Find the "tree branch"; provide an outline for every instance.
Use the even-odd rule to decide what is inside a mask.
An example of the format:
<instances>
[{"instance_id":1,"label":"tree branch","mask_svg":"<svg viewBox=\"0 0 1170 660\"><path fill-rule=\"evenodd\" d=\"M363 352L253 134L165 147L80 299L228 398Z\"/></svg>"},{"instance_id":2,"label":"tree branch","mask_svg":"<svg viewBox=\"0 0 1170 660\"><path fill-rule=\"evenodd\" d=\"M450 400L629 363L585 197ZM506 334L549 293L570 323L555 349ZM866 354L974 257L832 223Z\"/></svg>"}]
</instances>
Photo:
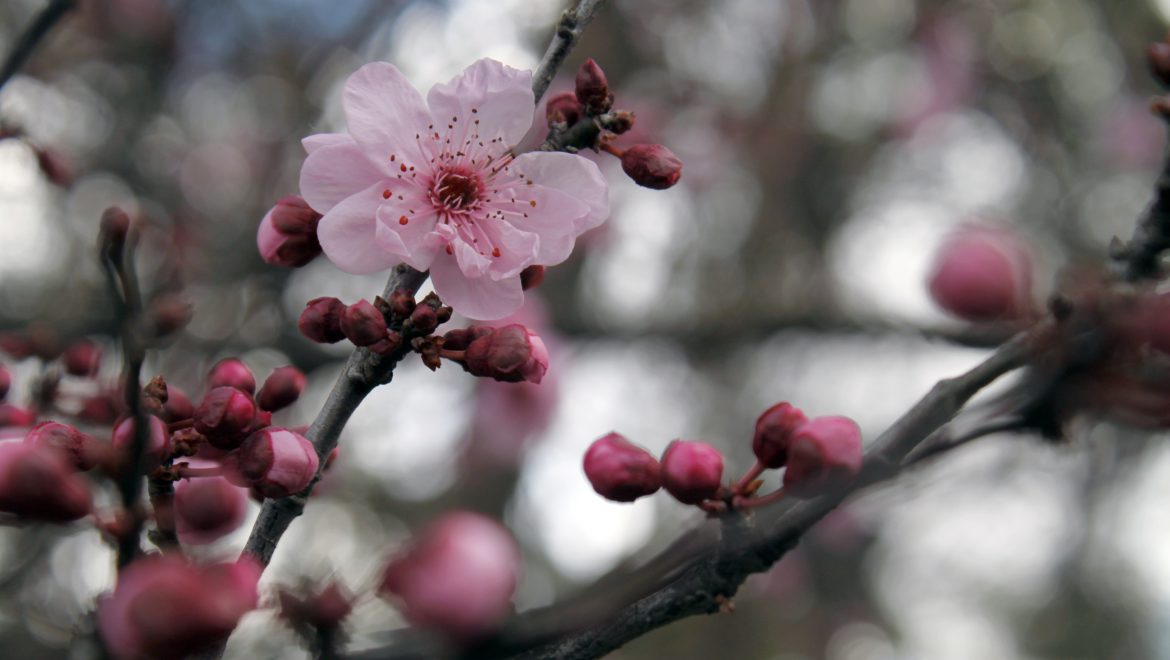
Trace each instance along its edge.
<instances>
[{"instance_id":1,"label":"tree branch","mask_svg":"<svg viewBox=\"0 0 1170 660\"><path fill-rule=\"evenodd\" d=\"M533 89L537 104L546 92L553 79L585 29L605 0L577 0L575 6L563 12L557 24L553 38L533 75Z\"/></svg>"},{"instance_id":2,"label":"tree branch","mask_svg":"<svg viewBox=\"0 0 1170 660\"><path fill-rule=\"evenodd\" d=\"M62 17L77 6L77 0L50 0L49 4L42 10L15 42L0 68L0 89L5 85L31 55L39 43L51 30Z\"/></svg>"}]
</instances>

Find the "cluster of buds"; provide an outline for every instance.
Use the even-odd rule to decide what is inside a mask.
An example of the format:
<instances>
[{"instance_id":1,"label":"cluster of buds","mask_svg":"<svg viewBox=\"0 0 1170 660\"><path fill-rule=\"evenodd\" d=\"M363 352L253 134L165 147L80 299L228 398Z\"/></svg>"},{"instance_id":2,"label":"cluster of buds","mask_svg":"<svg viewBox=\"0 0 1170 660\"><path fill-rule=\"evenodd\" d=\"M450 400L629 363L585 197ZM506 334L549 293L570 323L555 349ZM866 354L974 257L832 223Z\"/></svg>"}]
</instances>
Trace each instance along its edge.
<instances>
[{"instance_id":1,"label":"cluster of buds","mask_svg":"<svg viewBox=\"0 0 1170 660\"><path fill-rule=\"evenodd\" d=\"M1021 320L1034 313L1032 290L1032 257L1026 245L1006 229L983 226L964 226L947 238L938 251L929 278L929 290L934 301L946 311L964 320L976 322Z\"/></svg>"},{"instance_id":2,"label":"cluster of buds","mask_svg":"<svg viewBox=\"0 0 1170 660\"><path fill-rule=\"evenodd\" d=\"M800 498L812 497L857 475L862 465L861 435L858 426L849 418L835 416L809 419L795 406L783 401L766 410L757 420L752 446L757 462L734 484L723 484L724 458L715 447L700 441L676 440L670 443L659 460L649 452L616 433L611 433L595 441L584 455L584 471L596 492L611 501L630 502L663 488L678 501L715 513L730 509L746 509L774 501L785 495ZM764 470L784 468L783 488L764 496L756 496L762 483L758 478Z\"/></svg>"},{"instance_id":3,"label":"cluster of buds","mask_svg":"<svg viewBox=\"0 0 1170 660\"><path fill-rule=\"evenodd\" d=\"M550 129L549 140L572 148L578 144L602 150L619 158L624 172L638 185L654 189L666 189L676 184L681 176L682 163L668 148L658 144L639 144L623 149L611 143L634 126L635 116L631 112L613 109L615 97L609 88L605 73L593 59L586 59L577 72L574 91L561 93L550 97L546 105L546 118Z\"/></svg>"},{"instance_id":4,"label":"cluster of buds","mask_svg":"<svg viewBox=\"0 0 1170 660\"><path fill-rule=\"evenodd\" d=\"M438 338L439 356L460 363L466 371L477 377L485 377L504 382L519 382L540 383L547 371L549 357L547 349L542 339L524 325L512 324L501 327L472 326L468 328L449 331L442 338Z\"/></svg>"},{"instance_id":5,"label":"cluster of buds","mask_svg":"<svg viewBox=\"0 0 1170 660\"><path fill-rule=\"evenodd\" d=\"M430 335L438 326L450 320L453 312L451 308L442 304L435 294L429 294L420 301L416 301L414 295L406 289L398 289L391 293L389 300L377 296L372 304L364 299L348 306L337 298L325 297L310 300L299 318L298 327L302 335L316 343L334 343L347 339L356 346L363 347L379 355L391 355L409 346L409 340Z\"/></svg>"},{"instance_id":6,"label":"cluster of buds","mask_svg":"<svg viewBox=\"0 0 1170 660\"><path fill-rule=\"evenodd\" d=\"M277 201L273 208L268 211L261 221L257 235L257 246L264 261L273 265L292 268L302 267L323 253L317 234L317 226L323 215L313 210L303 198L297 195L289 195Z\"/></svg>"}]
</instances>

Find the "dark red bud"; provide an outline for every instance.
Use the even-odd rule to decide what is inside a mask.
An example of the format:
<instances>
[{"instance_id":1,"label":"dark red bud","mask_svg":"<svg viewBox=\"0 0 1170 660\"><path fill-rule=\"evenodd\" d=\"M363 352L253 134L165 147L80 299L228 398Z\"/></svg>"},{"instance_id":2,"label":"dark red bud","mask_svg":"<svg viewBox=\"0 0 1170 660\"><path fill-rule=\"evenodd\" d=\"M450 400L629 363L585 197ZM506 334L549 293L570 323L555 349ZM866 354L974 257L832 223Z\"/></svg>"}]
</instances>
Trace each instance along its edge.
<instances>
[{"instance_id":1,"label":"dark red bud","mask_svg":"<svg viewBox=\"0 0 1170 660\"><path fill-rule=\"evenodd\" d=\"M412 332L416 334L425 335L429 334L435 330L439 323L436 311L428 305L420 305L415 308L410 317L410 323Z\"/></svg>"},{"instance_id":2,"label":"dark red bud","mask_svg":"<svg viewBox=\"0 0 1170 660\"><path fill-rule=\"evenodd\" d=\"M250 435L240 446L225 459L226 476L239 486L252 487L267 498L281 498L305 490L316 474L319 462L315 449L309 441L299 434L287 429L267 428Z\"/></svg>"},{"instance_id":3,"label":"dark red bud","mask_svg":"<svg viewBox=\"0 0 1170 660\"><path fill-rule=\"evenodd\" d=\"M80 519L91 511L92 499L87 480L75 472L62 452L39 444L1 443L0 448L0 510L23 518L53 522L65 522Z\"/></svg>"},{"instance_id":4,"label":"dark red bud","mask_svg":"<svg viewBox=\"0 0 1170 660\"><path fill-rule=\"evenodd\" d=\"M784 474L783 484L786 492L795 497L802 498L814 496L836 483L851 478L860 472L863 460L861 432L856 423L847 417L833 416L816 418L801 426L795 433L790 445L788 464Z\"/></svg>"},{"instance_id":5,"label":"dark red bud","mask_svg":"<svg viewBox=\"0 0 1170 660\"><path fill-rule=\"evenodd\" d=\"M232 449L239 446L253 427L257 414L256 406L250 396L242 391L230 386L221 386L211 390L194 412L194 428L208 439L209 444L219 449Z\"/></svg>"},{"instance_id":6,"label":"dark red bud","mask_svg":"<svg viewBox=\"0 0 1170 660\"><path fill-rule=\"evenodd\" d=\"M630 502L655 492L661 487L661 469L658 461L646 450L633 444L617 433L611 433L593 442L585 455L583 465L586 476L597 493L610 500L620 502Z\"/></svg>"},{"instance_id":7,"label":"dark red bud","mask_svg":"<svg viewBox=\"0 0 1170 660\"><path fill-rule=\"evenodd\" d=\"M31 429L24 439L24 443L48 446L62 452L77 470L85 471L94 467L101 458L101 449L94 438L69 425L50 421L39 424Z\"/></svg>"},{"instance_id":8,"label":"dark red bud","mask_svg":"<svg viewBox=\"0 0 1170 660\"><path fill-rule=\"evenodd\" d=\"M539 286L544 280L546 271L546 267L541 265L533 265L524 269L520 274L522 289L527 290L533 289Z\"/></svg>"},{"instance_id":9,"label":"dark red bud","mask_svg":"<svg viewBox=\"0 0 1170 660\"><path fill-rule=\"evenodd\" d=\"M376 343L385 338L387 333L387 326L383 315L370 303L364 299L347 307L341 315L340 325L345 337L357 346L368 346Z\"/></svg>"},{"instance_id":10,"label":"dark red bud","mask_svg":"<svg viewBox=\"0 0 1170 660\"><path fill-rule=\"evenodd\" d=\"M671 151L662 145L652 144L640 144L627 148L621 158L623 171L638 185L653 189L667 189L676 184L681 176L682 163Z\"/></svg>"},{"instance_id":11,"label":"dark red bud","mask_svg":"<svg viewBox=\"0 0 1170 660\"><path fill-rule=\"evenodd\" d=\"M408 290L399 288L393 291L390 296L388 302L392 313L397 317L403 319L407 318L415 310L416 304L414 295Z\"/></svg>"},{"instance_id":12,"label":"dark red bud","mask_svg":"<svg viewBox=\"0 0 1170 660\"><path fill-rule=\"evenodd\" d=\"M9 404L0 404L0 427L12 426L21 427L25 427L33 425L36 419L35 413L28 409Z\"/></svg>"},{"instance_id":13,"label":"dark red bud","mask_svg":"<svg viewBox=\"0 0 1170 660\"><path fill-rule=\"evenodd\" d=\"M206 382L209 389L220 387L231 387L249 394L254 394L256 386L255 377L249 368L240 360L236 358L225 358L216 363L209 371Z\"/></svg>"},{"instance_id":14,"label":"dark red bud","mask_svg":"<svg viewBox=\"0 0 1170 660\"><path fill-rule=\"evenodd\" d=\"M754 454L761 463L768 468L776 469L786 464L788 447L796 430L808 420L802 411L786 402L781 402L771 407L761 414L756 423L752 446Z\"/></svg>"},{"instance_id":15,"label":"dark red bud","mask_svg":"<svg viewBox=\"0 0 1170 660\"><path fill-rule=\"evenodd\" d=\"M194 411L194 406L185 392L174 386L168 386L168 396L163 408L164 419L169 422L174 422L192 418Z\"/></svg>"},{"instance_id":16,"label":"dark red bud","mask_svg":"<svg viewBox=\"0 0 1170 660\"><path fill-rule=\"evenodd\" d=\"M477 339L491 334L495 328L484 326L472 326L468 328L452 330L443 335L443 348L447 350L466 350L470 343Z\"/></svg>"},{"instance_id":17,"label":"dark red bud","mask_svg":"<svg viewBox=\"0 0 1170 660\"><path fill-rule=\"evenodd\" d=\"M550 97L546 105L546 119L549 124L557 123L574 124L579 120L584 111L574 92L563 92Z\"/></svg>"},{"instance_id":18,"label":"dark red bud","mask_svg":"<svg viewBox=\"0 0 1170 660\"><path fill-rule=\"evenodd\" d=\"M663 485L669 493L682 503L689 504L696 504L715 497L720 487L724 465L721 453L709 444L696 441L675 440L667 448L662 457L661 465Z\"/></svg>"},{"instance_id":19,"label":"dark red bud","mask_svg":"<svg viewBox=\"0 0 1170 660\"><path fill-rule=\"evenodd\" d=\"M591 114L600 114L608 110L611 102L607 80L603 71L591 57L585 61L578 70L575 83L575 94L577 99L586 109Z\"/></svg>"},{"instance_id":20,"label":"dark red bud","mask_svg":"<svg viewBox=\"0 0 1170 660\"><path fill-rule=\"evenodd\" d=\"M320 297L309 301L298 322L298 327L303 336L317 343L335 343L347 337L341 327L341 318L346 306L339 299L332 297Z\"/></svg>"},{"instance_id":21,"label":"dark red bud","mask_svg":"<svg viewBox=\"0 0 1170 660\"><path fill-rule=\"evenodd\" d=\"M273 412L284 408L295 402L301 394L306 384L306 377L298 368L291 366L279 367L270 375L261 388L256 398L259 407L263 410Z\"/></svg>"},{"instance_id":22,"label":"dark red bud","mask_svg":"<svg viewBox=\"0 0 1170 660\"><path fill-rule=\"evenodd\" d=\"M86 338L70 345L64 352L62 356L62 364L68 374L81 377L91 377L96 374L100 365L102 353L101 347L95 342Z\"/></svg>"},{"instance_id":23,"label":"dark red bud","mask_svg":"<svg viewBox=\"0 0 1170 660\"><path fill-rule=\"evenodd\" d=\"M464 368L473 375L492 378L504 382L522 382L540 383L548 367L548 352L541 338L522 325L514 324L493 331L472 341L465 351Z\"/></svg>"},{"instance_id":24,"label":"dark red bud","mask_svg":"<svg viewBox=\"0 0 1170 660\"><path fill-rule=\"evenodd\" d=\"M303 267L323 252L316 233L317 225L322 216L311 208L303 198L293 195L281 199L263 218L257 233L257 247L263 259L270 264L285 267Z\"/></svg>"}]
</instances>

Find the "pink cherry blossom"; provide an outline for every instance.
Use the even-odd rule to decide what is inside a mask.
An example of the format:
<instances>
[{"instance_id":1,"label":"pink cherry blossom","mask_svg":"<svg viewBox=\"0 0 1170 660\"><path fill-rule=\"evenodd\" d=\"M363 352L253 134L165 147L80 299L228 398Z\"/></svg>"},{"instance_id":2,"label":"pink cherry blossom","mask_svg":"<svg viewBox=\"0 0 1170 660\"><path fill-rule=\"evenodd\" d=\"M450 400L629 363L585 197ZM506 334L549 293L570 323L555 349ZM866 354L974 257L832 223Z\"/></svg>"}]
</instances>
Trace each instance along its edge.
<instances>
[{"instance_id":1,"label":"pink cherry blossom","mask_svg":"<svg viewBox=\"0 0 1170 660\"><path fill-rule=\"evenodd\" d=\"M464 315L479 319L499 319L517 310L524 299L519 273L532 264L554 265L567 259L578 235L602 223L608 215L607 184L595 164L575 155L556 152L533 152L515 156L511 150L529 130L534 116L531 72L513 69L493 60L483 58L445 84L435 85L425 99L392 64L377 62L365 65L348 78L342 98L349 132L312 135L303 141L309 154L301 171L300 191L311 207L323 214L317 232L326 256L345 272L370 273L404 263L419 270L429 270L436 290L445 302Z\"/></svg>"}]
</instances>

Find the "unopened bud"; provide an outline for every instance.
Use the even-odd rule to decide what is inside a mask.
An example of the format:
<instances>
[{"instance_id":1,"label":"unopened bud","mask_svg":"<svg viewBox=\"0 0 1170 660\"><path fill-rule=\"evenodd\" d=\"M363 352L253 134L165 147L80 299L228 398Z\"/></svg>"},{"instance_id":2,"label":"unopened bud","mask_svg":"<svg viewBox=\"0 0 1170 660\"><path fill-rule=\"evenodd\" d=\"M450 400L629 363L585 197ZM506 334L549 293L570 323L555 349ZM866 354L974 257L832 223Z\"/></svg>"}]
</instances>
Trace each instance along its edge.
<instances>
[{"instance_id":1,"label":"unopened bud","mask_svg":"<svg viewBox=\"0 0 1170 660\"><path fill-rule=\"evenodd\" d=\"M345 308L340 318L340 327L346 338L350 340L355 346L369 346L385 338L387 331L387 326L383 315L370 303L363 299Z\"/></svg>"},{"instance_id":2,"label":"unopened bud","mask_svg":"<svg viewBox=\"0 0 1170 660\"><path fill-rule=\"evenodd\" d=\"M0 428L9 426L22 427L32 426L36 420L36 414L31 410L10 404L0 404Z\"/></svg>"},{"instance_id":3,"label":"unopened bud","mask_svg":"<svg viewBox=\"0 0 1170 660\"><path fill-rule=\"evenodd\" d=\"M525 268L520 274L522 289L526 291L538 287L544 280L546 271L546 267L541 265L533 265Z\"/></svg>"},{"instance_id":4,"label":"unopened bud","mask_svg":"<svg viewBox=\"0 0 1170 660\"><path fill-rule=\"evenodd\" d=\"M75 472L61 451L36 443L10 443L0 443L0 510L26 519L53 522L65 522L79 519L91 512L92 499L87 480Z\"/></svg>"},{"instance_id":5,"label":"unopened bud","mask_svg":"<svg viewBox=\"0 0 1170 660\"><path fill-rule=\"evenodd\" d=\"M606 77L602 69L593 59L589 57L578 70L575 83L575 94L577 99L590 114L600 114L608 110L612 102Z\"/></svg>"},{"instance_id":6,"label":"unopened bud","mask_svg":"<svg viewBox=\"0 0 1170 660\"><path fill-rule=\"evenodd\" d=\"M175 484L174 503L174 512L178 537L183 543L199 545L211 543L237 529L243 522L247 508L247 492L222 477L199 477L180 481Z\"/></svg>"},{"instance_id":7,"label":"unopened bud","mask_svg":"<svg viewBox=\"0 0 1170 660\"><path fill-rule=\"evenodd\" d=\"M168 385L168 396L163 406L163 415L166 422L174 422L192 418L194 413L194 406L190 399L184 391L172 385Z\"/></svg>"},{"instance_id":8,"label":"unopened bud","mask_svg":"<svg viewBox=\"0 0 1170 660\"><path fill-rule=\"evenodd\" d=\"M256 387L255 377L249 368L238 358L225 358L216 363L209 371L206 381L207 387L211 389L219 387L231 387L249 394L254 394Z\"/></svg>"},{"instance_id":9,"label":"unopened bud","mask_svg":"<svg viewBox=\"0 0 1170 660\"><path fill-rule=\"evenodd\" d=\"M86 471L94 467L100 459L102 454L101 449L94 438L69 425L48 421L37 425L31 429L24 439L24 443L51 447L63 453L77 470Z\"/></svg>"},{"instance_id":10,"label":"unopened bud","mask_svg":"<svg viewBox=\"0 0 1170 660\"><path fill-rule=\"evenodd\" d=\"M786 492L798 498L814 496L827 487L857 475L860 471L863 460L861 434L857 424L847 417L831 416L812 419L797 430L793 437L788 453L788 464L784 474L783 483Z\"/></svg>"},{"instance_id":11,"label":"unopened bud","mask_svg":"<svg viewBox=\"0 0 1170 660\"><path fill-rule=\"evenodd\" d=\"M413 293L406 289L400 288L394 290L390 295L388 302L391 311L394 316L401 319L409 317L416 307L416 302Z\"/></svg>"},{"instance_id":12,"label":"unopened bud","mask_svg":"<svg viewBox=\"0 0 1170 660\"><path fill-rule=\"evenodd\" d=\"M346 307L339 299L332 297L321 297L310 300L307 304L298 321L298 328L303 336L317 343L335 343L342 340L346 336L341 327L341 319Z\"/></svg>"},{"instance_id":13,"label":"unopened bud","mask_svg":"<svg viewBox=\"0 0 1170 660\"><path fill-rule=\"evenodd\" d=\"M298 399L305 387L306 383L305 375L298 369L292 366L286 366L275 369L262 386L256 398L257 403L262 410L274 412L290 405Z\"/></svg>"},{"instance_id":14,"label":"unopened bud","mask_svg":"<svg viewBox=\"0 0 1170 660\"><path fill-rule=\"evenodd\" d=\"M756 423L752 446L753 452L762 465L768 468L775 469L783 466L787 459L787 451L795 431L806 422L807 418L801 410L785 401L774 405L761 414Z\"/></svg>"},{"instance_id":15,"label":"unopened bud","mask_svg":"<svg viewBox=\"0 0 1170 660\"><path fill-rule=\"evenodd\" d=\"M646 450L633 444L617 433L611 433L593 442L584 457L584 471L594 490L607 499L618 502L630 502L655 492L661 487L661 469L658 461Z\"/></svg>"},{"instance_id":16,"label":"unopened bud","mask_svg":"<svg viewBox=\"0 0 1170 660\"><path fill-rule=\"evenodd\" d=\"M674 440L666 449L661 461L663 487L679 501L686 504L696 504L715 497L721 485L724 463L721 453L709 444L697 441Z\"/></svg>"},{"instance_id":17,"label":"unopened bud","mask_svg":"<svg viewBox=\"0 0 1170 660\"><path fill-rule=\"evenodd\" d=\"M438 316L435 310L428 305L419 305L412 312L410 318L411 331L416 334L423 335L427 335L434 331L438 325Z\"/></svg>"},{"instance_id":18,"label":"unopened bud","mask_svg":"<svg viewBox=\"0 0 1170 660\"><path fill-rule=\"evenodd\" d=\"M170 453L172 448L171 437L165 424L160 418L148 414L147 419L149 428L147 440L144 450L144 459L143 464L148 470L159 466ZM125 457L128 457L134 443L135 427L135 419L129 416L116 425L112 434L111 445Z\"/></svg>"},{"instance_id":19,"label":"unopened bud","mask_svg":"<svg viewBox=\"0 0 1170 660\"><path fill-rule=\"evenodd\" d=\"M501 382L522 382L540 383L548 367L548 352L541 338L523 325L515 324L495 329L491 333L476 339L469 344L466 350L464 368L475 376L490 377Z\"/></svg>"},{"instance_id":20,"label":"unopened bud","mask_svg":"<svg viewBox=\"0 0 1170 660\"><path fill-rule=\"evenodd\" d=\"M303 491L312 481L318 469L319 461L314 447L306 438L290 430L278 428L265 428L249 436L240 447L225 459L226 476L239 486L251 486L267 498L281 498Z\"/></svg>"},{"instance_id":21,"label":"unopened bud","mask_svg":"<svg viewBox=\"0 0 1170 660\"><path fill-rule=\"evenodd\" d=\"M102 393L85 398L82 403L82 407L78 414L79 418L92 423L101 425L112 424L117 418L122 407L119 401L113 398L111 393Z\"/></svg>"},{"instance_id":22,"label":"unopened bud","mask_svg":"<svg viewBox=\"0 0 1170 660\"><path fill-rule=\"evenodd\" d=\"M451 330L443 335L443 348L447 350L466 350L469 345L478 338L487 336L493 333L495 329L487 326L472 326L467 328Z\"/></svg>"},{"instance_id":23,"label":"unopened bud","mask_svg":"<svg viewBox=\"0 0 1170 660\"><path fill-rule=\"evenodd\" d=\"M96 374L100 365L102 353L101 347L95 341L84 339L74 343L67 347L62 356L62 363L66 372L72 375L82 377L91 377Z\"/></svg>"},{"instance_id":24,"label":"unopened bud","mask_svg":"<svg viewBox=\"0 0 1170 660\"><path fill-rule=\"evenodd\" d=\"M262 257L267 263L284 267L303 267L323 252L316 233L317 225L322 216L311 208L303 198L293 195L283 198L265 215L260 224L257 235L257 246Z\"/></svg>"},{"instance_id":25,"label":"unopened bud","mask_svg":"<svg viewBox=\"0 0 1170 660\"><path fill-rule=\"evenodd\" d=\"M946 240L940 248L929 281L929 290L935 302L945 310L968 321L986 321L1015 318L1027 313L1032 306L1031 283L1031 257L1026 247L1012 234L1006 231L987 227L966 227L958 231Z\"/></svg>"},{"instance_id":26,"label":"unopened bud","mask_svg":"<svg viewBox=\"0 0 1170 660\"><path fill-rule=\"evenodd\" d=\"M219 449L233 449L239 446L254 428L257 412L255 404L249 394L230 386L220 386L209 391L195 411L193 416L195 429L207 438L208 443Z\"/></svg>"},{"instance_id":27,"label":"unopened bud","mask_svg":"<svg viewBox=\"0 0 1170 660\"><path fill-rule=\"evenodd\" d=\"M563 92L550 97L546 105L546 119L549 124L563 123L571 126L579 120L584 111L574 92Z\"/></svg>"},{"instance_id":28,"label":"unopened bud","mask_svg":"<svg viewBox=\"0 0 1170 660\"><path fill-rule=\"evenodd\" d=\"M681 160L665 147L657 144L639 144L626 149L621 157L622 170L638 185L653 189L667 189L676 184L681 176L682 166Z\"/></svg>"}]
</instances>

